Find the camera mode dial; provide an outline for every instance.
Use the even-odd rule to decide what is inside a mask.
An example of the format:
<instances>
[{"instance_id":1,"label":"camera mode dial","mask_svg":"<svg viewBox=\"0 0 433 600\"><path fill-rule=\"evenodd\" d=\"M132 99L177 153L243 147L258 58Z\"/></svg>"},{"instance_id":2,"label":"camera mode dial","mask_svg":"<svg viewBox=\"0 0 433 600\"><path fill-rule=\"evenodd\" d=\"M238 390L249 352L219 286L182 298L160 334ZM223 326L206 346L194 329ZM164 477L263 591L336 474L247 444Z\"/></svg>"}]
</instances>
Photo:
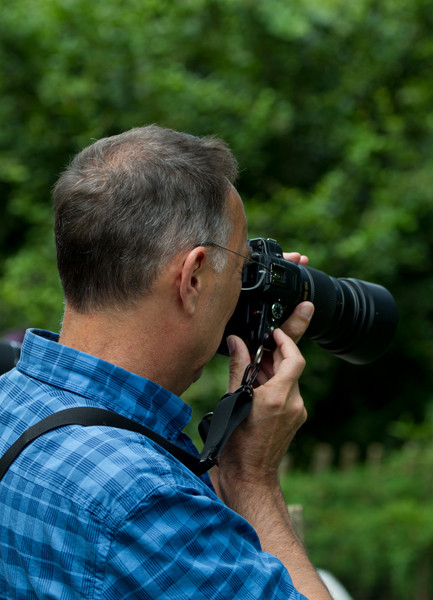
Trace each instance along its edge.
<instances>
[{"instance_id":1,"label":"camera mode dial","mask_svg":"<svg viewBox=\"0 0 433 600\"><path fill-rule=\"evenodd\" d=\"M284 309L281 303L280 302L276 302L272 305L271 310L273 318L277 320L277 321L281 319L283 315Z\"/></svg>"}]
</instances>

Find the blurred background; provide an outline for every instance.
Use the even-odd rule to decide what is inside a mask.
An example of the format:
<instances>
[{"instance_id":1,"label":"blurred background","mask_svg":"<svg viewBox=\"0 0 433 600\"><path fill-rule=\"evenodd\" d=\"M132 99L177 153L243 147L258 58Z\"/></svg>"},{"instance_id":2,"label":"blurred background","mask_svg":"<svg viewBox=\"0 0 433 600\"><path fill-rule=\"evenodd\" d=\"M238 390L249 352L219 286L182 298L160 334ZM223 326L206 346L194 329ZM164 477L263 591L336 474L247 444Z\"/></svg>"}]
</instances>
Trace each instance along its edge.
<instances>
[{"instance_id":1,"label":"blurred background","mask_svg":"<svg viewBox=\"0 0 433 600\"><path fill-rule=\"evenodd\" d=\"M296 250L310 256L310 265L336 277L353 277L382 284L392 292L399 307L398 333L387 355L370 365L358 367L333 357L308 340L301 343L307 362L301 384L310 419L297 437L281 473L287 503L304 505L305 542L316 565L334 572L355 599L433 599L433 307L433 36L433 2L429 0L186 0L41 0L2 2L0 25L0 332L16 340L16 332L31 326L59 331L63 307L56 269L52 230L51 189L61 171L75 153L95 139L151 122L200 135L214 134L228 141L240 164L238 188L246 206L250 237L273 237L287 250ZM185 398L195 406L190 432L194 437L197 420L217 403L227 384L227 359L217 356Z\"/></svg>"}]
</instances>

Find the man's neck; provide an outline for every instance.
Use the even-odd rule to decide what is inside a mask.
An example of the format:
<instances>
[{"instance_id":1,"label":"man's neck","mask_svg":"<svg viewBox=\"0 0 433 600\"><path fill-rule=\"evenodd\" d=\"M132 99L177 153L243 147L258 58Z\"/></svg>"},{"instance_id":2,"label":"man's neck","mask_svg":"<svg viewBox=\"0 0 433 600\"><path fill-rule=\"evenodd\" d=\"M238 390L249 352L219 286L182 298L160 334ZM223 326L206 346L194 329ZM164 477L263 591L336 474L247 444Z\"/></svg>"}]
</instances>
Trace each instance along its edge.
<instances>
[{"instance_id":1,"label":"man's neck","mask_svg":"<svg viewBox=\"0 0 433 600\"><path fill-rule=\"evenodd\" d=\"M153 311L148 307L121 313L116 311L95 311L83 314L66 307L59 343L95 356L140 376L147 378L179 395L189 386L193 378L186 373L184 368L176 368L179 364L176 347L173 343L173 334L169 323L158 321ZM160 308L156 314L162 314Z\"/></svg>"}]
</instances>

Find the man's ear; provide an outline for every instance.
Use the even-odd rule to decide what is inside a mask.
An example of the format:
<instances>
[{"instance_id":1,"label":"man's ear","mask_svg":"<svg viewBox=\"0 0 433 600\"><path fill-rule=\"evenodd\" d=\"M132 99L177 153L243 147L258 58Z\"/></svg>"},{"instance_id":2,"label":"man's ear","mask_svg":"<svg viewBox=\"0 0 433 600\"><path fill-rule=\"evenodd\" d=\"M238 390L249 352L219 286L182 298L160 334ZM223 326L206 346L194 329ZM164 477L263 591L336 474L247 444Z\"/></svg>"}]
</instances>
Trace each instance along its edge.
<instances>
[{"instance_id":1,"label":"man's ear","mask_svg":"<svg viewBox=\"0 0 433 600\"><path fill-rule=\"evenodd\" d=\"M194 313L197 303L200 298L209 268L209 260L207 251L205 247L201 246L192 250L188 253L182 266L182 270L180 276L180 283L179 292L181 301L186 312L190 315Z\"/></svg>"}]
</instances>

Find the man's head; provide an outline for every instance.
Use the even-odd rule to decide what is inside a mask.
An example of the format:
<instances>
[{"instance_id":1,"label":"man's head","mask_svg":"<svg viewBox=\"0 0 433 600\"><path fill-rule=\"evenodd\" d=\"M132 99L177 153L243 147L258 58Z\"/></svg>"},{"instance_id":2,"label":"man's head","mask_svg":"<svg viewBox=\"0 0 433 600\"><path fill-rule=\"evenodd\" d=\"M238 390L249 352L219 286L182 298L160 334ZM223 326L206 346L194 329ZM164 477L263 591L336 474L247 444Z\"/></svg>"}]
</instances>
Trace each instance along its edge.
<instances>
[{"instance_id":1,"label":"man's head","mask_svg":"<svg viewBox=\"0 0 433 600\"><path fill-rule=\"evenodd\" d=\"M77 155L59 179L54 191L55 227L59 271L67 303L78 312L83 312L131 304L150 291L161 270L178 254L205 240L212 240L225 246L233 229L227 206L227 199L237 174L236 161L225 143L217 138L200 138L151 125L97 141ZM215 270L222 270L227 257L225 252L214 248L211 254Z\"/></svg>"}]
</instances>

